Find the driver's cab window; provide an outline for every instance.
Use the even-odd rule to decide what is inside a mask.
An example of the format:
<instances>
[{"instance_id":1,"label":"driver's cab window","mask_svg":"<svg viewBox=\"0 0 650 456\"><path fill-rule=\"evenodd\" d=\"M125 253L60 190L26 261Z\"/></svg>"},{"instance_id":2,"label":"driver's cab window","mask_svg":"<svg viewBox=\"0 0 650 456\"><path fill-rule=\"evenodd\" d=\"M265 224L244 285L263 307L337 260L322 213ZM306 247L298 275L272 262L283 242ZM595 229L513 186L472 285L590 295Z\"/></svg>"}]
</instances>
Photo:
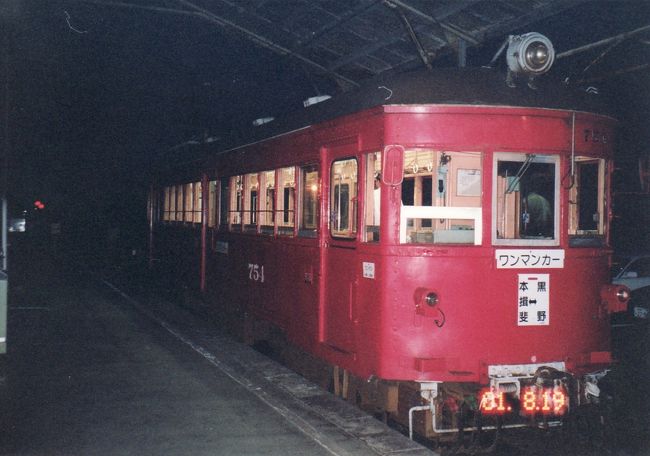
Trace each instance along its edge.
<instances>
[{"instance_id":1,"label":"driver's cab window","mask_svg":"<svg viewBox=\"0 0 650 456\"><path fill-rule=\"evenodd\" d=\"M598 246L603 244L606 227L605 206L606 182L605 160L586 157L576 157L573 163L571 175L564 179L565 187L569 187L569 233L571 246Z\"/></svg>"},{"instance_id":2,"label":"driver's cab window","mask_svg":"<svg viewBox=\"0 0 650 456\"><path fill-rule=\"evenodd\" d=\"M493 185L493 243L504 245L559 245L559 215L559 157L555 155L496 153L495 157Z\"/></svg>"}]
</instances>

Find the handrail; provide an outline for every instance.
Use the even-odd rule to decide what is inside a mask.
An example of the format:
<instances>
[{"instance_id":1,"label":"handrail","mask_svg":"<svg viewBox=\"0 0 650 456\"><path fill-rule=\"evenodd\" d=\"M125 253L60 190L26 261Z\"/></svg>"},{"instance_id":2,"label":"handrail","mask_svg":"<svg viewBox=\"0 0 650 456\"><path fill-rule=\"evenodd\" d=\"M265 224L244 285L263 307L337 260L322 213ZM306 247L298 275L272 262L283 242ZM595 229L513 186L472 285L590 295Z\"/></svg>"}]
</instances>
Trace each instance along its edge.
<instances>
[{"instance_id":1,"label":"handrail","mask_svg":"<svg viewBox=\"0 0 650 456\"><path fill-rule=\"evenodd\" d=\"M400 223L400 243L407 243L407 219L461 219L474 221L474 245L481 245L482 239L482 207L450 207L446 206L442 207L436 206L401 206Z\"/></svg>"}]
</instances>

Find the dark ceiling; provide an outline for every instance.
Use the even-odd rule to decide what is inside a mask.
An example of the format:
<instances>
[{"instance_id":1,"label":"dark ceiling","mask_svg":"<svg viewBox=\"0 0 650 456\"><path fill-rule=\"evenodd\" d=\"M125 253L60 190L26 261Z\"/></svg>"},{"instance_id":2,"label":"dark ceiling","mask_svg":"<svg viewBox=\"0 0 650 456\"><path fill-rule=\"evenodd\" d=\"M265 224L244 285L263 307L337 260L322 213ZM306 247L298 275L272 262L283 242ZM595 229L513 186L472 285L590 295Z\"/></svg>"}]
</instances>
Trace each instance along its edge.
<instances>
[{"instance_id":1,"label":"dark ceiling","mask_svg":"<svg viewBox=\"0 0 650 456\"><path fill-rule=\"evenodd\" d=\"M8 153L9 193L20 199L82 193L98 198L117 182L125 189L141 178L143 170L168 150L180 144L218 142L223 136L261 116L279 116L299 108L306 97L352 90L378 77L425 67L487 66L508 35L537 31L549 37L559 55L552 76L574 84L595 86L621 100L620 114L640 121L650 110L650 1L519 0L231 0L4 0L0 5L4 44L3 64L5 121L3 150ZM629 32L634 32L596 47L589 44ZM95 181L100 190L87 190ZM503 56L495 65L505 65Z\"/></svg>"}]
</instances>

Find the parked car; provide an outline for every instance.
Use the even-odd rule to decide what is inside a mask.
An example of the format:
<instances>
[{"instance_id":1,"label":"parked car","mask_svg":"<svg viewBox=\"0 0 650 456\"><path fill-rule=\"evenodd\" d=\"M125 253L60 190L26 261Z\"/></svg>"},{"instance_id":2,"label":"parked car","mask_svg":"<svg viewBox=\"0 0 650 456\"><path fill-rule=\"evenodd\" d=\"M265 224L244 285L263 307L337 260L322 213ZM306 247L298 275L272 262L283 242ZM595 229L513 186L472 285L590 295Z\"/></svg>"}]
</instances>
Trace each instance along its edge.
<instances>
[{"instance_id":1,"label":"parked car","mask_svg":"<svg viewBox=\"0 0 650 456\"><path fill-rule=\"evenodd\" d=\"M612 283L625 285L631 290L630 299L628 302L628 309L627 316L637 320L648 320L650 316L650 253L642 253L615 259Z\"/></svg>"},{"instance_id":2,"label":"parked car","mask_svg":"<svg viewBox=\"0 0 650 456\"><path fill-rule=\"evenodd\" d=\"M626 285L631 291L648 286L650 286L650 253L645 253L622 258L621 260L618 260L619 270L613 275L612 283Z\"/></svg>"},{"instance_id":3,"label":"parked car","mask_svg":"<svg viewBox=\"0 0 650 456\"><path fill-rule=\"evenodd\" d=\"M632 316L637 319L642 319L647 321L650 316L650 286L647 287L639 288L631 292L629 304L629 308L632 312Z\"/></svg>"}]
</instances>

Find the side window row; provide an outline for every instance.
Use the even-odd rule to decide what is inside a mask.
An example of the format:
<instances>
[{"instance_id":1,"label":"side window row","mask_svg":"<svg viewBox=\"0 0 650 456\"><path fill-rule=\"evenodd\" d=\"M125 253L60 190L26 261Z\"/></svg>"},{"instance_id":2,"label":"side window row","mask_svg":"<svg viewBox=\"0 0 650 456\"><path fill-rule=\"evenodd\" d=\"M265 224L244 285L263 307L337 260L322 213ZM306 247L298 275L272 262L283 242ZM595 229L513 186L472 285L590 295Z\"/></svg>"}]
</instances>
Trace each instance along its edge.
<instances>
[{"instance_id":1,"label":"side window row","mask_svg":"<svg viewBox=\"0 0 650 456\"><path fill-rule=\"evenodd\" d=\"M232 176L221 181L221 226L232 231L294 236L298 227L298 235L315 238L318 225L318 196L320 185L318 167L313 165L300 167L287 167L242 175Z\"/></svg>"},{"instance_id":2,"label":"side window row","mask_svg":"<svg viewBox=\"0 0 650 456\"><path fill-rule=\"evenodd\" d=\"M198 224L202 222L202 187L201 182L195 182L178 185L167 186L163 190L162 220L169 222L179 222L196 223Z\"/></svg>"}]
</instances>

